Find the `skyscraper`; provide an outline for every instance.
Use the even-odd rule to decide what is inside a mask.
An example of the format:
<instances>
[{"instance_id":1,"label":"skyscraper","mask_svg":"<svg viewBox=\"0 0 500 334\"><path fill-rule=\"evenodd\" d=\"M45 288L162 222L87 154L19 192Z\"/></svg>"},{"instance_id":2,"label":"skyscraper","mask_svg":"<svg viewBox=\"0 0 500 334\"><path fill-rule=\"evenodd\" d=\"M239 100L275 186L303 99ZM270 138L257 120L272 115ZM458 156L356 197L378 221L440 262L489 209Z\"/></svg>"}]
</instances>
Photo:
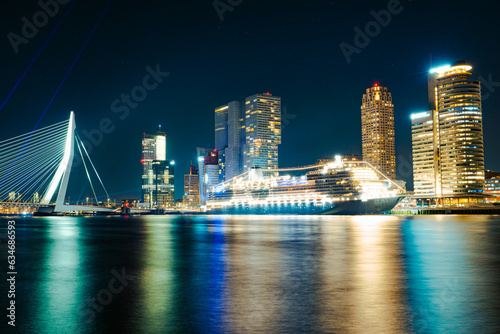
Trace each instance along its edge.
<instances>
[{"instance_id":1,"label":"skyscraper","mask_svg":"<svg viewBox=\"0 0 500 334\"><path fill-rule=\"evenodd\" d=\"M185 205L192 207L196 206L200 204L199 181L199 174L197 166L190 166L190 173L184 176L184 196L183 201Z\"/></svg>"},{"instance_id":2,"label":"skyscraper","mask_svg":"<svg viewBox=\"0 0 500 334\"><path fill-rule=\"evenodd\" d=\"M205 203L205 185L206 187L205 180L205 156L207 156L213 150L205 148L197 147L197 157L198 167L199 181L199 185L200 203L203 204Z\"/></svg>"},{"instance_id":3,"label":"skyscraper","mask_svg":"<svg viewBox=\"0 0 500 334\"><path fill-rule=\"evenodd\" d=\"M244 158L243 171L256 167L264 169L274 169L278 168L278 145L281 144L281 97L273 96L269 93L263 94L256 94L245 99L245 119L244 117L245 133Z\"/></svg>"},{"instance_id":4,"label":"skyscraper","mask_svg":"<svg viewBox=\"0 0 500 334\"><path fill-rule=\"evenodd\" d=\"M375 83L374 86L366 89L366 94L363 95L361 109L362 133L362 149L363 159L371 164L383 174L392 180L396 179L395 135L394 124L394 107L391 94L386 87L382 87Z\"/></svg>"},{"instance_id":5,"label":"skyscraper","mask_svg":"<svg viewBox=\"0 0 500 334\"><path fill-rule=\"evenodd\" d=\"M223 182L225 179L226 162L225 161L225 150L228 146L228 118L229 106L225 105L220 107L215 110L215 148L218 154L218 182Z\"/></svg>"},{"instance_id":6,"label":"skyscraper","mask_svg":"<svg viewBox=\"0 0 500 334\"><path fill-rule=\"evenodd\" d=\"M218 153L219 182L227 181L242 173L242 134L243 120L241 110L241 103L238 101L233 101L215 109L215 147Z\"/></svg>"},{"instance_id":7,"label":"skyscraper","mask_svg":"<svg viewBox=\"0 0 500 334\"><path fill-rule=\"evenodd\" d=\"M141 161L143 169L142 176L142 201L149 204L150 208L157 207L167 207L174 203L174 185L173 180L174 176L173 163L166 162L166 135L162 131L154 135L144 133L142 139L142 157Z\"/></svg>"},{"instance_id":8,"label":"skyscraper","mask_svg":"<svg viewBox=\"0 0 500 334\"><path fill-rule=\"evenodd\" d=\"M152 165L153 169L153 180L152 203L152 207L159 208L172 208L175 206L174 189L174 161L164 161L154 160Z\"/></svg>"},{"instance_id":9,"label":"skyscraper","mask_svg":"<svg viewBox=\"0 0 500 334\"><path fill-rule=\"evenodd\" d=\"M414 181L416 194L427 195L435 195L439 197L468 197L481 194L484 190L484 157L480 81L470 79L472 67L464 62L459 62L452 66L448 65L431 70L429 77L429 103L430 111L412 114L412 133L414 165Z\"/></svg>"},{"instance_id":10,"label":"skyscraper","mask_svg":"<svg viewBox=\"0 0 500 334\"><path fill-rule=\"evenodd\" d=\"M433 111L420 112L412 114L411 118L412 130L413 164L413 169L414 187L415 195L434 195L436 192L436 175L435 171L437 167L437 160L435 157L436 150L435 145L434 133Z\"/></svg>"},{"instance_id":11,"label":"skyscraper","mask_svg":"<svg viewBox=\"0 0 500 334\"><path fill-rule=\"evenodd\" d=\"M202 196L205 202L206 202L209 193L209 189L219 183L218 170L218 155L217 150L210 151L204 158L203 171L204 178L203 176L204 184L203 190L204 192Z\"/></svg>"}]
</instances>

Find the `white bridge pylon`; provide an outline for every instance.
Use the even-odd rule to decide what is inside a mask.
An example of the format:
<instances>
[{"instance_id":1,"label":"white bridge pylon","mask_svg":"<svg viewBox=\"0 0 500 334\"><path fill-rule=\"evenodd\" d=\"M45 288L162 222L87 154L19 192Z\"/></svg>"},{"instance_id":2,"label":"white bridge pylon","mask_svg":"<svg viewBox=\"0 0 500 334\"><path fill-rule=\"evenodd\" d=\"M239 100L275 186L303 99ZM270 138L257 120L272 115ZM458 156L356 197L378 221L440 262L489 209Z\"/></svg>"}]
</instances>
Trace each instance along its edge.
<instances>
[{"instance_id":1,"label":"white bridge pylon","mask_svg":"<svg viewBox=\"0 0 500 334\"><path fill-rule=\"evenodd\" d=\"M65 205L65 201L67 189L74 156L75 136L76 125L74 112L71 110L66 139L63 158L52 179L45 194L41 200L41 204L49 205L57 189L59 188L53 212L61 213L65 213L77 211L112 212L113 212L113 209L104 207L88 206Z\"/></svg>"},{"instance_id":2,"label":"white bridge pylon","mask_svg":"<svg viewBox=\"0 0 500 334\"><path fill-rule=\"evenodd\" d=\"M60 186L56 201L56 205L55 209L61 209L61 206L64 206L64 201L65 197L74 155L74 141L76 125L75 122L74 112L72 110L70 117L66 139L64 154L63 158L53 178L50 183L47 191L41 201L41 204L49 204L59 184Z\"/></svg>"}]
</instances>

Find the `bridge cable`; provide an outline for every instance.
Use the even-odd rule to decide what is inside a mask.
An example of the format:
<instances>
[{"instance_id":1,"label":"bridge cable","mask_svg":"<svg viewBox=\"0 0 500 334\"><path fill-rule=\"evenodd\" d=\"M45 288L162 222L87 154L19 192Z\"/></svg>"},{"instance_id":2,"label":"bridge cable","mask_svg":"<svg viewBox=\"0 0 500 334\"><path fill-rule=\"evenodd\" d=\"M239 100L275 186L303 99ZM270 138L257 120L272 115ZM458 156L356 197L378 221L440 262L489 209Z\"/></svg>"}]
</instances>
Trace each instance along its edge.
<instances>
[{"instance_id":1,"label":"bridge cable","mask_svg":"<svg viewBox=\"0 0 500 334\"><path fill-rule=\"evenodd\" d=\"M94 197L96 201L96 205L99 206L99 203L93 186L84 158L82 152L80 148L80 145L78 141L76 141L78 149L80 153L80 155L82 159L83 164L85 168L86 173L90 183Z\"/></svg>"},{"instance_id":2,"label":"bridge cable","mask_svg":"<svg viewBox=\"0 0 500 334\"><path fill-rule=\"evenodd\" d=\"M86 149L84 144L78 134L75 132L77 140L79 141L81 146L86 154L87 157L95 172L97 177L101 184L106 194L108 201L110 200L110 197L99 175L88 153Z\"/></svg>"},{"instance_id":3,"label":"bridge cable","mask_svg":"<svg viewBox=\"0 0 500 334\"><path fill-rule=\"evenodd\" d=\"M48 182L48 178L55 173L63 158L65 147L65 140L67 129L68 121L64 121L38 130L34 132L14 137L0 142L0 201L5 199L9 202L14 203L19 203L31 200L35 201L40 199L40 191ZM32 141L28 143L24 142L27 137L31 137Z\"/></svg>"}]
</instances>

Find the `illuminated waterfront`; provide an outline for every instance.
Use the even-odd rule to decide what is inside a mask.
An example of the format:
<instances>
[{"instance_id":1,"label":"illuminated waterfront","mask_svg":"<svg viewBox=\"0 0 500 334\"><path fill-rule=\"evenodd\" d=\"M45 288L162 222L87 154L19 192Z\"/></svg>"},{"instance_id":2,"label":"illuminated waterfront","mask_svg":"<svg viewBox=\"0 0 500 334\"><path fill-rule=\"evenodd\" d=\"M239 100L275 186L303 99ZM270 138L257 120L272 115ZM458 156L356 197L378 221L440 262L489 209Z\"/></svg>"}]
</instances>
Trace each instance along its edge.
<instances>
[{"instance_id":1,"label":"illuminated waterfront","mask_svg":"<svg viewBox=\"0 0 500 334\"><path fill-rule=\"evenodd\" d=\"M368 216L323 217L317 216L255 216L195 217L152 216L148 217L57 217L17 219L17 331L25 333L106 333L258 333L334 332L355 333L492 333L500 331L500 322L494 309L499 305L500 267L499 251L500 218L496 216L440 216L422 217ZM6 254L6 231L2 224L2 251Z\"/></svg>"}]
</instances>

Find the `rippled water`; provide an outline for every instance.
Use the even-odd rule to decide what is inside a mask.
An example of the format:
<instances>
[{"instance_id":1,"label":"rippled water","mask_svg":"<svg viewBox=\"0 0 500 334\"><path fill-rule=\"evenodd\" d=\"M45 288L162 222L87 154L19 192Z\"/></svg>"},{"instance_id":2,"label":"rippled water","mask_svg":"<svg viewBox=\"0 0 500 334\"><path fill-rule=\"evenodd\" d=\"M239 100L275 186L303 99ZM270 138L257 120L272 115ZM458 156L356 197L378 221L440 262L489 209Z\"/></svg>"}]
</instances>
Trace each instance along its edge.
<instances>
[{"instance_id":1,"label":"rippled water","mask_svg":"<svg viewBox=\"0 0 500 334\"><path fill-rule=\"evenodd\" d=\"M16 332L23 333L390 333L500 333L500 281L500 216L448 216L406 217L381 216L331 217L308 216L266 217L255 216L191 217L152 216L148 217L58 217L17 219L17 306ZM7 260L5 218L0 229L2 259ZM2 310L6 307L6 284L2 279ZM9 330L3 314L2 333Z\"/></svg>"}]
</instances>

